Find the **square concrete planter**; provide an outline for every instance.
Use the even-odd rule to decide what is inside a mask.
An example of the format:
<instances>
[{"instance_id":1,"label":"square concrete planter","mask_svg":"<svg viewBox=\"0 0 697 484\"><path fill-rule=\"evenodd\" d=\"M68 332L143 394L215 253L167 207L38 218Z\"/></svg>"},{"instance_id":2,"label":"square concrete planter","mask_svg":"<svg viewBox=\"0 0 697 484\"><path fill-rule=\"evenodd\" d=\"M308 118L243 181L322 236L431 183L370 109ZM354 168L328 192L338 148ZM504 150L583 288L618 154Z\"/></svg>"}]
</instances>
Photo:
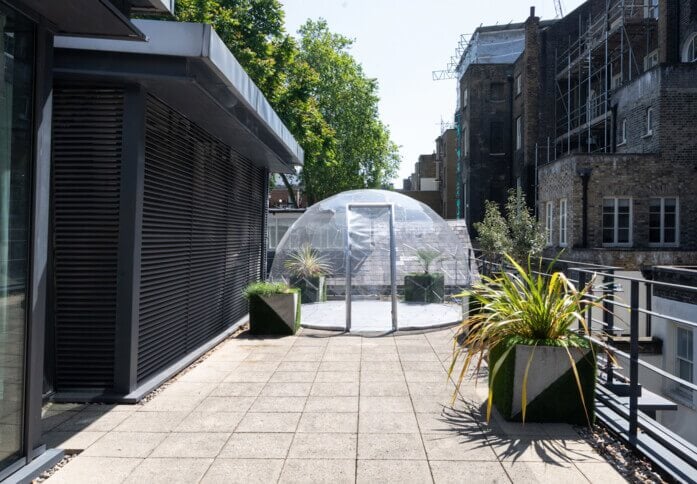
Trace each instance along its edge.
<instances>
[{"instance_id":1,"label":"square concrete planter","mask_svg":"<svg viewBox=\"0 0 697 484\"><path fill-rule=\"evenodd\" d=\"M316 277L291 278L290 284L292 287L300 289L301 297L301 303L305 304L308 303L314 303L326 301L326 292L327 284L325 276L320 276Z\"/></svg>"},{"instance_id":2,"label":"square concrete planter","mask_svg":"<svg viewBox=\"0 0 697 484\"><path fill-rule=\"evenodd\" d=\"M290 335L295 334L300 324L300 291L296 289L288 293L265 295L255 295L250 297L249 302L250 333L256 335Z\"/></svg>"},{"instance_id":3,"label":"square concrete planter","mask_svg":"<svg viewBox=\"0 0 697 484\"><path fill-rule=\"evenodd\" d=\"M440 273L431 273L427 274L413 274L405 276L404 283L405 302L434 303L441 303L444 298L444 275Z\"/></svg>"},{"instance_id":4,"label":"square concrete planter","mask_svg":"<svg viewBox=\"0 0 697 484\"><path fill-rule=\"evenodd\" d=\"M548 346L536 346L528 376L526 422L562 422L587 426L588 422L567 352L564 348ZM493 382L493 403L504 418L513 421L522 421L522 384L526 366L534 347L518 344L508 353ZM570 348L580 379L587 411L591 422L594 422L594 399L596 375L596 362L590 349ZM489 385L492 386L492 377L491 370L505 352L502 344L490 350L489 361Z\"/></svg>"}]
</instances>

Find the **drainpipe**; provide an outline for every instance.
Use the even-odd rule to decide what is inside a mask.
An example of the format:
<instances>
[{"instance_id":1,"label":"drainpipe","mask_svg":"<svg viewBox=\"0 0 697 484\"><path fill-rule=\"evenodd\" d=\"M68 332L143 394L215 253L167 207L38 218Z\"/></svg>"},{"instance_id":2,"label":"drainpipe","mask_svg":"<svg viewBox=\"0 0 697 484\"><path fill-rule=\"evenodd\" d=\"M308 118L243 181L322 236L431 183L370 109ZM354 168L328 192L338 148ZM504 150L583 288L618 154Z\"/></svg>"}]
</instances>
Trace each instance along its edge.
<instances>
[{"instance_id":1,"label":"drainpipe","mask_svg":"<svg viewBox=\"0 0 697 484\"><path fill-rule=\"evenodd\" d=\"M515 169L514 167L516 162L515 143L514 137L515 133L515 120L513 116L514 92L514 79L513 75L508 75L506 79L508 84L508 105L508 114L507 119L510 119L508 150L510 158L508 172L509 179L506 185L511 189L515 176Z\"/></svg>"},{"instance_id":2,"label":"drainpipe","mask_svg":"<svg viewBox=\"0 0 697 484\"><path fill-rule=\"evenodd\" d=\"M588 185L592 169L590 168L581 168L577 170L577 174L581 177L582 185L582 248L588 248Z\"/></svg>"}]
</instances>

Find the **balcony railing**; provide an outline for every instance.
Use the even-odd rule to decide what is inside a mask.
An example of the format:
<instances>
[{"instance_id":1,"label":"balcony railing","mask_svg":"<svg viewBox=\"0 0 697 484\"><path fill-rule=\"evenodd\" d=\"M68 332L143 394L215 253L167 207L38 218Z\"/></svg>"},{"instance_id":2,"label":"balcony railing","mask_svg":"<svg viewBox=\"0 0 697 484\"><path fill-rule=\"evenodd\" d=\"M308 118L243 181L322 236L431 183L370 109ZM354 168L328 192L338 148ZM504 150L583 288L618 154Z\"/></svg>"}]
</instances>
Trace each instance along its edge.
<instances>
[{"instance_id":1,"label":"balcony railing","mask_svg":"<svg viewBox=\"0 0 697 484\"><path fill-rule=\"evenodd\" d=\"M616 267L586 264L565 260L556 260L552 271L562 271L579 288L594 280L592 293L588 299L602 302L603 311L596 310L587 312L587 324L592 334L586 337L607 351L598 353L598 384L596 388L596 414L604 425L679 482L697 482L697 446L657 420L657 412L675 412L682 406L684 411L695 411L695 417L686 424L693 427L697 425L697 411L695 405L697 386L694 382L694 370L690 380L678 376L653 360L667 358L658 358L657 351L673 353L675 345L664 347L655 334L667 335L672 340L672 330L678 327L697 333L697 287L644 279L623 273ZM694 312L687 318L652 309L654 294L664 294L672 291L695 296ZM502 269L501 263L487 261L478 253L477 260L481 274Z\"/></svg>"}]
</instances>

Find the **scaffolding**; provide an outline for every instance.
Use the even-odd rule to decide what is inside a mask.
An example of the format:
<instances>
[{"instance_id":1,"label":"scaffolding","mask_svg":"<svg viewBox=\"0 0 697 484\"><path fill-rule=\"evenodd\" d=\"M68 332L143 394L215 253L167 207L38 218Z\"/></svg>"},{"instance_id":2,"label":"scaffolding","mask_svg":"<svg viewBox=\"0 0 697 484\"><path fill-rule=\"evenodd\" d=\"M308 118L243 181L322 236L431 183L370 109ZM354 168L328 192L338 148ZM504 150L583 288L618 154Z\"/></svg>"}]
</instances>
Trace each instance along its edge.
<instances>
[{"instance_id":1,"label":"scaffolding","mask_svg":"<svg viewBox=\"0 0 697 484\"><path fill-rule=\"evenodd\" d=\"M560 52L555 50L555 118L554 159L558 154L608 152L612 149L613 124L611 101L612 92L658 63L657 34L658 0L605 0L605 10L595 16L578 14L578 38L568 37L568 48Z\"/></svg>"}]
</instances>

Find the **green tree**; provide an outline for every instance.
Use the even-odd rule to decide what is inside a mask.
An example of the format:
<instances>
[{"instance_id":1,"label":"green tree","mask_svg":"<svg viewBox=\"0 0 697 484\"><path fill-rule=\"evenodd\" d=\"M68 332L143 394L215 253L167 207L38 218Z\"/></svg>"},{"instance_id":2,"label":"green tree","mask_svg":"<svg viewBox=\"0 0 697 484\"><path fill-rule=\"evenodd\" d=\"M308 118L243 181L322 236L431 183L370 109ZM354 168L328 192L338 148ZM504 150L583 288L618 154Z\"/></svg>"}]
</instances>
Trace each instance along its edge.
<instances>
[{"instance_id":1,"label":"green tree","mask_svg":"<svg viewBox=\"0 0 697 484\"><path fill-rule=\"evenodd\" d=\"M546 242L545 232L526 204L524 195L511 189L505 206L505 218L501 213L497 204L491 201L485 201L485 216L482 222L475 223L474 226L478 233L477 239L486 259L492 262L501 261L502 254L507 253L520 263L527 263L528 257L540 257Z\"/></svg>"},{"instance_id":2,"label":"green tree","mask_svg":"<svg viewBox=\"0 0 697 484\"><path fill-rule=\"evenodd\" d=\"M398 147L390 140L389 129L379 120L378 103L378 84L376 80L367 78L362 67L353 57L350 52L353 41L344 36L330 32L326 22L321 19L316 21L308 20L299 30L299 50L298 58L318 74L317 82L312 86L313 94L324 118L335 133L335 160L327 164L324 160L307 160L303 172L308 196L316 200L348 189L365 188L381 188L393 177L399 164ZM317 178L328 170L331 174L330 184L318 183Z\"/></svg>"},{"instance_id":3,"label":"green tree","mask_svg":"<svg viewBox=\"0 0 697 484\"><path fill-rule=\"evenodd\" d=\"M347 189L384 187L396 172L399 162L397 146L390 140L389 132L379 118L376 80L366 78L362 69L349 52L352 40L330 32L325 21L309 21L300 29L298 42L285 32L283 7L278 0L177 0L176 13L179 20L211 24L223 41L264 94L304 150L305 160L300 179L310 203ZM282 177L286 187L290 185L286 177Z\"/></svg>"}]
</instances>

